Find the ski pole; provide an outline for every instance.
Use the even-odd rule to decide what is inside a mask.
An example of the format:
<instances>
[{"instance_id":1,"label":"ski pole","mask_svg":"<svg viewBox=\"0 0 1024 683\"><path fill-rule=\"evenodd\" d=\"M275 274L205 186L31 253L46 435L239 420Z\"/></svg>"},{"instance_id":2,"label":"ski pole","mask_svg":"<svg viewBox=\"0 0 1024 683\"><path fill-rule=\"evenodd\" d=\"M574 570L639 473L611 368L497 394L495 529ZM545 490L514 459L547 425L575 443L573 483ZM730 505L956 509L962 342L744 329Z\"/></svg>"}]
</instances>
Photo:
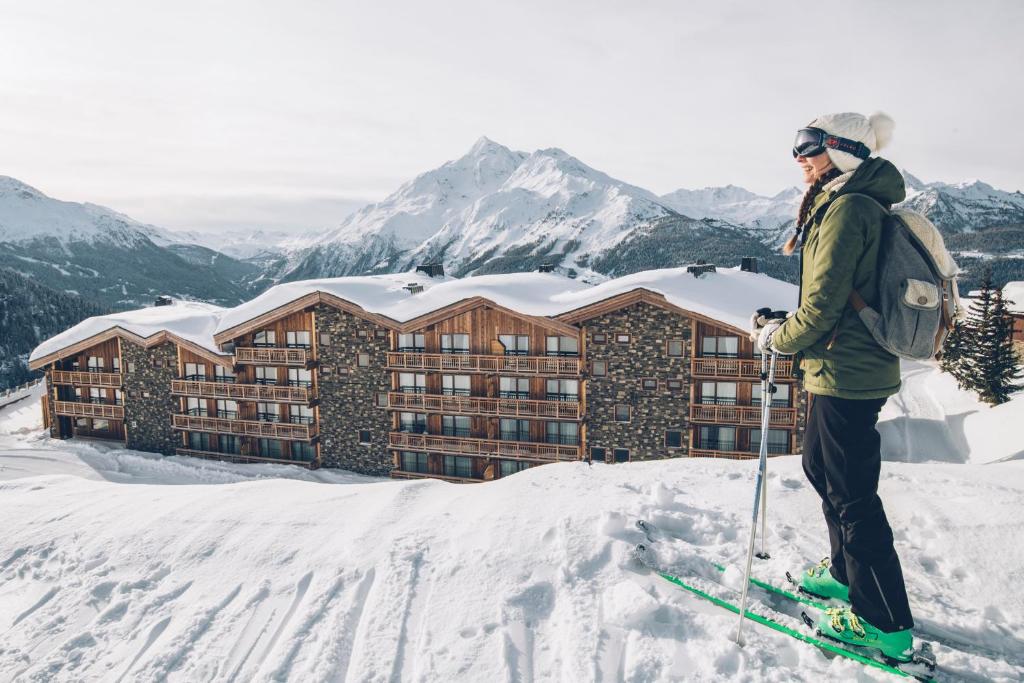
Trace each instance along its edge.
<instances>
[{"instance_id":1,"label":"ski pole","mask_svg":"<svg viewBox=\"0 0 1024 683\"><path fill-rule=\"evenodd\" d=\"M762 350L761 359L761 390L762 412L761 419L762 423L761 438L762 445L766 440L767 434L764 426L770 422L770 410L775 391L774 376L769 378L766 366L766 353ZM762 480L761 503L761 551L755 555L759 559L770 559L770 555L767 549L767 472L765 463L765 471ZM773 369L775 358L777 352L773 352Z\"/></svg>"},{"instance_id":2,"label":"ski pole","mask_svg":"<svg viewBox=\"0 0 1024 683\"><path fill-rule=\"evenodd\" d=\"M763 487L765 479L767 456L767 443L768 411L762 410L762 436L760 446L753 508L751 529L739 610L739 621L736 636L736 641L740 646L744 645L742 633L752 566L756 538L758 515L761 504ZM773 383L776 363L777 353L773 352L771 358L768 374L768 385ZM764 404L764 395L761 400ZM764 356L765 351L761 350Z\"/></svg>"}]
</instances>

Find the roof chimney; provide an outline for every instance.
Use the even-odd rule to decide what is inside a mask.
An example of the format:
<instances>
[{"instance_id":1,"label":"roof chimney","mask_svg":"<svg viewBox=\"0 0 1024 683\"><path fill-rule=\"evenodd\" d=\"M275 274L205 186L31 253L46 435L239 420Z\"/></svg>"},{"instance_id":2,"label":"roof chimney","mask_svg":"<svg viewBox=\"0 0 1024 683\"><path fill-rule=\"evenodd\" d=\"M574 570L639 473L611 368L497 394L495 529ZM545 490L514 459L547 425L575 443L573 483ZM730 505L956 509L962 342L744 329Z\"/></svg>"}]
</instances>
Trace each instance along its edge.
<instances>
[{"instance_id":1,"label":"roof chimney","mask_svg":"<svg viewBox=\"0 0 1024 683\"><path fill-rule=\"evenodd\" d=\"M550 263L543 263L538 266L537 272L546 273L553 272L554 268L554 264Z\"/></svg>"},{"instance_id":2,"label":"roof chimney","mask_svg":"<svg viewBox=\"0 0 1024 683\"><path fill-rule=\"evenodd\" d=\"M415 294L423 292L424 288L422 284L414 282L407 284L404 288L411 294Z\"/></svg>"},{"instance_id":3,"label":"roof chimney","mask_svg":"<svg viewBox=\"0 0 1024 683\"><path fill-rule=\"evenodd\" d=\"M170 296L164 295L160 295L155 299L154 306L168 306L173 305L174 301Z\"/></svg>"},{"instance_id":4,"label":"roof chimney","mask_svg":"<svg viewBox=\"0 0 1024 683\"><path fill-rule=\"evenodd\" d=\"M712 272L716 272L716 268L714 264L707 264L702 259L693 264L686 266L686 271L698 278L705 273Z\"/></svg>"},{"instance_id":5,"label":"roof chimney","mask_svg":"<svg viewBox=\"0 0 1024 683\"><path fill-rule=\"evenodd\" d=\"M416 267L416 272L422 272L431 278L444 276L444 270L443 263L430 263L428 264L422 264Z\"/></svg>"},{"instance_id":6,"label":"roof chimney","mask_svg":"<svg viewBox=\"0 0 1024 683\"><path fill-rule=\"evenodd\" d=\"M740 270L743 272L758 273L758 261L756 257L742 257Z\"/></svg>"}]
</instances>

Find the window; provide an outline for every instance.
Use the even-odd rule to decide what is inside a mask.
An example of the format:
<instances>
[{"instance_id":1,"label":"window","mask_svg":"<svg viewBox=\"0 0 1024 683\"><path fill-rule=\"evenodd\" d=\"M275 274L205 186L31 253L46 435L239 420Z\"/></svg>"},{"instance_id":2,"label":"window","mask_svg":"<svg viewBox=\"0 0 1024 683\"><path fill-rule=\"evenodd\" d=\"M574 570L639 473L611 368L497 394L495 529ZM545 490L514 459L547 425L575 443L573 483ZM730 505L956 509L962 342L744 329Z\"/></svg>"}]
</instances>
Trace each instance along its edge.
<instances>
[{"instance_id":1,"label":"window","mask_svg":"<svg viewBox=\"0 0 1024 683\"><path fill-rule=\"evenodd\" d=\"M579 445L579 427L577 423L573 422L546 422L546 439L547 443L566 445Z\"/></svg>"},{"instance_id":2,"label":"window","mask_svg":"<svg viewBox=\"0 0 1024 683\"><path fill-rule=\"evenodd\" d=\"M630 422L631 418L631 406L624 404L616 404L614 408L614 420L617 422Z\"/></svg>"},{"instance_id":3,"label":"window","mask_svg":"<svg viewBox=\"0 0 1024 683\"><path fill-rule=\"evenodd\" d=\"M239 437L231 435L221 435L218 437L219 441L219 451L223 453L232 454L241 454L241 442Z\"/></svg>"},{"instance_id":4,"label":"window","mask_svg":"<svg viewBox=\"0 0 1024 683\"><path fill-rule=\"evenodd\" d=\"M739 338L735 336L705 336L702 341L702 351L701 355L704 357L719 357L734 358L738 357Z\"/></svg>"},{"instance_id":5,"label":"window","mask_svg":"<svg viewBox=\"0 0 1024 683\"><path fill-rule=\"evenodd\" d=\"M329 333L323 332L319 334L319 344L322 346L330 346L331 342L331 337Z\"/></svg>"},{"instance_id":6,"label":"window","mask_svg":"<svg viewBox=\"0 0 1024 683\"><path fill-rule=\"evenodd\" d=\"M457 333L453 334L441 334L441 353L453 353L468 354L470 349L469 344L469 335L464 333Z\"/></svg>"},{"instance_id":7,"label":"window","mask_svg":"<svg viewBox=\"0 0 1024 683\"><path fill-rule=\"evenodd\" d=\"M359 444L364 445L370 445L372 440L371 434L371 430L358 430L358 436Z\"/></svg>"},{"instance_id":8,"label":"window","mask_svg":"<svg viewBox=\"0 0 1024 683\"><path fill-rule=\"evenodd\" d=\"M653 378L644 378L640 380L641 388L644 390L657 390L658 386L658 380Z\"/></svg>"},{"instance_id":9,"label":"window","mask_svg":"<svg viewBox=\"0 0 1024 683\"><path fill-rule=\"evenodd\" d=\"M375 332L375 337L378 338L387 338L388 334L388 331L384 329L376 329Z\"/></svg>"},{"instance_id":10,"label":"window","mask_svg":"<svg viewBox=\"0 0 1024 683\"><path fill-rule=\"evenodd\" d=\"M468 396L471 394L470 387L470 375L442 375L442 394L452 396Z\"/></svg>"},{"instance_id":11,"label":"window","mask_svg":"<svg viewBox=\"0 0 1024 683\"><path fill-rule=\"evenodd\" d=\"M207 400L205 399L189 397L186 400L186 414L193 416L208 416Z\"/></svg>"},{"instance_id":12,"label":"window","mask_svg":"<svg viewBox=\"0 0 1024 683\"><path fill-rule=\"evenodd\" d=\"M360 367L368 367L370 364L370 355L367 353L357 353L357 365Z\"/></svg>"},{"instance_id":13,"label":"window","mask_svg":"<svg viewBox=\"0 0 1024 683\"><path fill-rule=\"evenodd\" d=\"M616 343L625 344L630 344L630 335L626 333L616 334Z\"/></svg>"},{"instance_id":14,"label":"window","mask_svg":"<svg viewBox=\"0 0 1024 683\"><path fill-rule=\"evenodd\" d=\"M293 424L313 424L314 418L313 409L305 405L289 405L289 422Z\"/></svg>"},{"instance_id":15,"label":"window","mask_svg":"<svg viewBox=\"0 0 1024 683\"><path fill-rule=\"evenodd\" d=\"M425 433L427 429L427 415L422 413L402 412L399 415L399 431L414 433Z\"/></svg>"},{"instance_id":16,"label":"window","mask_svg":"<svg viewBox=\"0 0 1024 683\"><path fill-rule=\"evenodd\" d=\"M315 446L309 443L301 442L291 442L290 446L291 452L291 459L295 461L308 462L312 462L316 456Z\"/></svg>"},{"instance_id":17,"label":"window","mask_svg":"<svg viewBox=\"0 0 1024 683\"><path fill-rule=\"evenodd\" d=\"M590 456L591 460L596 461L603 462L606 458L606 449L598 447L590 447Z\"/></svg>"},{"instance_id":18,"label":"window","mask_svg":"<svg viewBox=\"0 0 1024 683\"><path fill-rule=\"evenodd\" d=\"M93 418L92 423L92 431L102 432L109 431L111 427L110 421L106 419Z\"/></svg>"},{"instance_id":19,"label":"window","mask_svg":"<svg viewBox=\"0 0 1024 683\"><path fill-rule=\"evenodd\" d=\"M120 359L117 355L112 358L111 370L116 373L120 372Z\"/></svg>"},{"instance_id":20,"label":"window","mask_svg":"<svg viewBox=\"0 0 1024 683\"><path fill-rule=\"evenodd\" d=\"M104 389L92 387L88 389L89 393L89 398L88 402L94 404L100 404L105 403L106 393Z\"/></svg>"},{"instance_id":21,"label":"window","mask_svg":"<svg viewBox=\"0 0 1024 683\"><path fill-rule=\"evenodd\" d=\"M402 352L423 352L425 349L425 335L422 333L400 333L398 336L398 350Z\"/></svg>"},{"instance_id":22,"label":"window","mask_svg":"<svg viewBox=\"0 0 1024 683\"><path fill-rule=\"evenodd\" d=\"M210 442L210 437L209 433L193 432L188 433L189 448L194 450L207 451L211 451Z\"/></svg>"},{"instance_id":23,"label":"window","mask_svg":"<svg viewBox=\"0 0 1024 683\"><path fill-rule=\"evenodd\" d=\"M224 419L238 419L238 405L236 401L232 400L218 399L216 402L216 417Z\"/></svg>"},{"instance_id":24,"label":"window","mask_svg":"<svg viewBox=\"0 0 1024 683\"><path fill-rule=\"evenodd\" d=\"M376 406L378 407L385 408L389 407L389 398L387 392L378 392L376 395Z\"/></svg>"},{"instance_id":25,"label":"window","mask_svg":"<svg viewBox=\"0 0 1024 683\"><path fill-rule=\"evenodd\" d=\"M399 373L399 390L404 393L426 393L426 378L425 374L407 373Z\"/></svg>"},{"instance_id":26,"label":"window","mask_svg":"<svg viewBox=\"0 0 1024 683\"><path fill-rule=\"evenodd\" d=\"M471 418L468 416L456 416L442 415L442 434L446 436L467 437L471 436Z\"/></svg>"},{"instance_id":27,"label":"window","mask_svg":"<svg viewBox=\"0 0 1024 683\"><path fill-rule=\"evenodd\" d=\"M666 354L670 357L679 357L683 356L684 345L683 340L675 339L666 341Z\"/></svg>"},{"instance_id":28,"label":"window","mask_svg":"<svg viewBox=\"0 0 1024 683\"><path fill-rule=\"evenodd\" d=\"M454 456L444 456L444 475L449 476L467 478L472 478L472 459L468 457Z\"/></svg>"},{"instance_id":29,"label":"window","mask_svg":"<svg viewBox=\"0 0 1024 683\"><path fill-rule=\"evenodd\" d=\"M87 368L88 372L103 372L104 368L104 358L99 356L89 356L87 360Z\"/></svg>"},{"instance_id":30,"label":"window","mask_svg":"<svg viewBox=\"0 0 1024 683\"><path fill-rule=\"evenodd\" d=\"M255 380L256 384L267 385L277 385L277 368L273 367L256 366L255 369Z\"/></svg>"},{"instance_id":31,"label":"window","mask_svg":"<svg viewBox=\"0 0 1024 683\"><path fill-rule=\"evenodd\" d=\"M607 361L592 360L591 370L593 376L607 376Z\"/></svg>"},{"instance_id":32,"label":"window","mask_svg":"<svg viewBox=\"0 0 1024 683\"><path fill-rule=\"evenodd\" d=\"M90 427L90 422L89 418L76 418L75 425L76 429L88 430Z\"/></svg>"},{"instance_id":33,"label":"window","mask_svg":"<svg viewBox=\"0 0 1024 683\"><path fill-rule=\"evenodd\" d=\"M363 329L359 329L357 332L357 337L362 340L366 341L369 337L369 332Z\"/></svg>"},{"instance_id":34,"label":"window","mask_svg":"<svg viewBox=\"0 0 1024 683\"><path fill-rule=\"evenodd\" d=\"M235 383L237 378L233 370L221 365L215 365L214 370L214 378L216 382L223 383Z\"/></svg>"},{"instance_id":35,"label":"window","mask_svg":"<svg viewBox=\"0 0 1024 683\"><path fill-rule=\"evenodd\" d=\"M736 427L731 427L702 425L700 429L700 448L721 451L736 451Z\"/></svg>"},{"instance_id":36,"label":"window","mask_svg":"<svg viewBox=\"0 0 1024 683\"><path fill-rule=\"evenodd\" d=\"M281 458L283 455L283 445L280 440L268 439L262 438L258 440L258 450L260 457Z\"/></svg>"},{"instance_id":37,"label":"window","mask_svg":"<svg viewBox=\"0 0 1024 683\"><path fill-rule=\"evenodd\" d=\"M682 389L683 383L681 379L667 379L666 384L668 389L673 391L677 391Z\"/></svg>"},{"instance_id":38,"label":"window","mask_svg":"<svg viewBox=\"0 0 1024 683\"><path fill-rule=\"evenodd\" d=\"M701 404L716 405L737 405L737 385L733 382L701 382Z\"/></svg>"},{"instance_id":39,"label":"window","mask_svg":"<svg viewBox=\"0 0 1024 683\"><path fill-rule=\"evenodd\" d=\"M551 356L578 356L578 339L574 337L562 336L548 336L546 339L546 355Z\"/></svg>"},{"instance_id":40,"label":"window","mask_svg":"<svg viewBox=\"0 0 1024 683\"><path fill-rule=\"evenodd\" d=\"M301 368L289 368L287 372L288 374L288 385L294 387L303 387L308 388L312 386L312 372L313 371Z\"/></svg>"},{"instance_id":41,"label":"window","mask_svg":"<svg viewBox=\"0 0 1024 683\"><path fill-rule=\"evenodd\" d=\"M153 360L152 358L152 363L153 367L161 368L164 367L164 360L161 358L154 358Z\"/></svg>"},{"instance_id":42,"label":"window","mask_svg":"<svg viewBox=\"0 0 1024 683\"><path fill-rule=\"evenodd\" d=\"M127 372L130 373L134 373L135 371L135 363L130 361L126 364Z\"/></svg>"},{"instance_id":43,"label":"window","mask_svg":"<svg viewBox=\"0 0 1024 683\"><path fill-rule=\"evenodd\" d=\"M505 355L528 355L529 349L529 337L524 335L500 334L499 340L503 346Z\"/></svg>"},{"instance_id":44,"label":"window","mask_svg":"<svg viewBox=\"0 0 1024 683\"><path fill-rule=\"evenodd\" d=\"M529 399L530 382L529 378L507 377L499 377L499 397L510 399Z\"/></svg>"},{"instance_id":45,"label":"window","mask_svg":"<svg viewBox=\"0 0 1024 683\"><path fill-rule=\"evenodd\" d=\"M257 402L257 419L261 421L270 422L280 422L280 406L275 403Z\"/></svg>"},{"instance_id":46,"label":"window","mask_svg":"<svg viewBox=\"0 0 1024 683\"><path fill-rule=\"evenodd\" d=\"M500 463L500 473L502 477L511 475L529 468L529 463L517 461L502 460Z\"/></svg>"},{"instance_id":47,"label":"window","mask_svg":"<svg viewBox=\"0 0 1024 683\"><path fill-rule=\"evenodd\" d=\"M420 452L401 451L401 470L409 472L428 473L428 454Z\"/></svg>"},{"instance_id":48,"label":"window","mask_svg":"<svg viewBox=\"0 0 1024 683\"><path fill-rule=\"evenodd\" d=\"M311 333L308 331L286 331L286 344L288 348L302 348L307 349L311 348Z\"/></svg>"},{"instance_id":49,"label":"window","mask_svg":"<svg viewBox=\"0 0 1024 683\"><path fill-rule=\"evenodd\" d=\"M592 341L595 343L600 343L602 344L607 342L607 335L603 333L594 333L592 336Z\"/></svg>"},{"instance_id":50,"label":"window","mask_svg":"<svg viewBox=\"0 0 1024 683\"><path fill-rule=\"evenodd\" d=\"M205 364L197 363L192 363L186 362L184 365L185 369L184 376L184 380L197 381L205 381L206 377L205 370Z\"/></svg>"},{"instance_id":51,"label":"window","mask_svg":"<svg viewBox=\"0 0 1024 683\"><path fill-rule=\"evenodd\" d=\"M500 420L500 439L508 441L530 441L530 424L528 420L522 419L512 419L504 418Z\"/></svg>"},{"instance_id":52,"label":"window","mask_svg":"<svg viewBox=\"0 0 1024 683\"><path fill-rule=\"evenodd\" d=\"M777 384L775 387L775 392L772 396L771 407L790 407L790 386L787 384ZM751 405L756 406L761 406L761 384L752 384L752 398Z\"/></svg>"},{"instance_id":53,"label":"window","mask_svg":"<svg viewBox=\"0 0 1024 683\"><path fill-rule=\"evenodd\" d=\"M276 346L276 332L273 330L262 330L255 333L253 344L256 347L272 347Z\"/></svg>"},{"instance_id":54,"label":"window","mask_svg":"<svg viewBox=\"0 0 1024 683\"><path fill-rule=\"evenodd\" d=\"M613 458L614 462L618 463L629 462L630 458L630 453L629 449L615 448L613 451Z\"/></svg>"},{"instance_id":55,"label":"window","mask_svg":"<svg viewBox=\"0 0 1024 683\"><path fill-rule=\"evenodd\" d=\"M667 430L665 437L665 444L667 448L682 448L682 431L678 430Z\"/></svg>"},{"instance_id":56,"label":"window","mask_svg":"<svg viewBox=\"0 0 1024 683\"><path fill-rule=\"evenodd\" d=\"M779 429L768 429L767 452L770 454L785 454L789 452L789 447L790 437L788 431ZM761 442L761 432L760 428L750 429L750 453L759 453Z\"/></svg>"},{"instance_id":57,"label":"window","mask_svg":"<svg viewBox=\"0 0 1024 683\"><path fill-rule=\"evenodd\" d=\"M124 395L121 389L114 389L114 405L124 405Z\"/></svg>"},{"instance_id":58,"label":"window","mask_svg":"<svg viewBox=\"0 0 1024 683\"><path fill-rule=\"evenodd\" d=\"M579 384L578 380L570 379L548 379L546 382L546 399L558 401L578 401L579 397Z\"/></svg>"}]
</instances>

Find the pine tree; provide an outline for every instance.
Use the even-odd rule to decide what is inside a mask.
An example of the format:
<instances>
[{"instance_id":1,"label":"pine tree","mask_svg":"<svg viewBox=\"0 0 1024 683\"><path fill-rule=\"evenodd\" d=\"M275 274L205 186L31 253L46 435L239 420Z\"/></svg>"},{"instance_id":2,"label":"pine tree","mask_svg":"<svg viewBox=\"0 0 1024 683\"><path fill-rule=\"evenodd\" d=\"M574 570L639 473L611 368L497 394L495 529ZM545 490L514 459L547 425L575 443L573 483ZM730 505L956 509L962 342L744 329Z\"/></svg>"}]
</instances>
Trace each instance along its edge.
<instances>
[{"instance_id":1,"label":"pine tree","mask_svg":"<svg viewBox=\"0 0 1024 683\"><path fill-rule=\"evenodd\" d=\"M991 273L987 268L983 275L982 286L978 295L972 299L968 309L966 319L960 323L962 327L962 339L961 358L954 376L956 377L960 388L981 393L981 367L987 355L984 349L991 343L990 321L994 288L991 279Z\"/></svg>"},{"instance_id":2,"label":"pine tree","mask_svg":"<svg viewBox=\"0 0 1024 683\"><path fill-rule=\"evenodd\" d=\"M966 383L967 373L965 368L966 362L966 351L971 348L972 330L969 329L967 321L957 321L944 342L940 364L942 370L952 375L961 389L967 388Z\"/></svg>"},{"instance_id":3,"label":"pine tree","mask_svg":"<svg viewBox=\"0 0 1024 683\"><path fill-rule=\"evenodd\" d=\"M996 289L983 342L978 345L980 375L978 379L980 397L985 401L995 405L1007 402L1010 398L1011 393L1017 389L1015 382L1022 374L1018 358L1013 347L1012 336L1013 321L1000 290Z\"/></svg>"}]
</instances>

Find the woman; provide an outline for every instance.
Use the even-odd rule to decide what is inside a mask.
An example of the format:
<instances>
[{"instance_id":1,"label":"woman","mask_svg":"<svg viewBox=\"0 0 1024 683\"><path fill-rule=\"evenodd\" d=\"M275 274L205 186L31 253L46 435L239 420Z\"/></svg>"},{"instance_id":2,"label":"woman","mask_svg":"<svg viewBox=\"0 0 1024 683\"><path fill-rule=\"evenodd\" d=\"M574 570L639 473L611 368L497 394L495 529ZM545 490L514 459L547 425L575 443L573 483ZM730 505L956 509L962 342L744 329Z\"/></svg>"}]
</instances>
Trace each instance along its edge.
<instances>
[{"instance_id":1,"label":"woman","mask_svg":"<svg viewBox=\"0 0 1024 683\"><path fill-rule=\"evenodd\" d=\"M823 634L850 644L877 648L889 658L905 662L911 658L913 621L892 533L877 492L880 468L880 436L875 426L882 405L900 386L899 359L878 346L847 300L853 288L871 305L877 300L876 269L883 212L871 198L888 207L906 198L902 175L891 162L871 156L890 140L894 122L884 114L841 113L823 116L798 132L793 153L809 187L800 206L796 232L784 248L787 255L799 247L801 260L799 309L784 319L754 318L760 348L794 355L806 390L812 394L803 446L803 470L821 498L831 546L831 556L802 574L802 589L816 595L850 602L848 607L823 614L818 625Z\"/></svg>"}]
</instances>

